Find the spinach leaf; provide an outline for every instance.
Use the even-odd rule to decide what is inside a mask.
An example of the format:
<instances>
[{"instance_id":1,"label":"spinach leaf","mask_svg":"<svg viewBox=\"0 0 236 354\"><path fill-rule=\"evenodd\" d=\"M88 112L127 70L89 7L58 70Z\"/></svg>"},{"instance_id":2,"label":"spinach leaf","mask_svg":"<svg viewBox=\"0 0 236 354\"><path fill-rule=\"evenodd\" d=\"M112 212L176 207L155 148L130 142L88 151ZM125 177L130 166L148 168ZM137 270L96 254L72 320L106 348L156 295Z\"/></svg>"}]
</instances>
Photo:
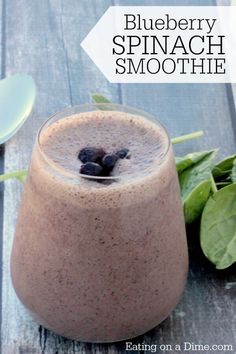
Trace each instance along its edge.
<instances>
[{"instance_id":1,"label":"spinach leaf","mask_svg":"<svg viewBox=\"0 0 236 354\"><path fill-rule=\"evenodd\" d=\"M185 142L189 140L195 139L200 137L204 135L204 132L202 131L195 131L195 132L187 134L177 137L171 139L171 141L173 145Z\"/></svg>"},{"instance_id":2,"label":"spinach leaf","mask_svg":"<svg viewBox=\"0 0 236 354\"><path fill-rule=\"evenodd\" d=\"M202 214L200 236L201 247L206 257L215 265L217 269L224 269L236 262L236 184L232 184L223 188L209 198Z\"/></svg>"},{"instance_id":3,"label":"spinach leaf","mask_svg":"<svg viewBox=\"0 0 236 354\"><path fill-rule=\"evenodd\" d=\"M214 179L221 180L225 178L230 175L233 167L234 162L236 158L236 155L232 155L224 159L218 163L217 163L212 172Z\"/></svg>"},{"instance_id":4,"label":"spinach leaf","mask_svg":"<svg viewBox=\"0 0 236 354\"><path fill-rule=\"evenodd\" d=\"M231 174L231 180L234 184L236 181L236 160L234 160L234 162Z\"/></svg>"},{"instance_id":5,"label":"spinach leaf","mask_svg":"<svg viewBox=\"0 0 236 354\"><path fill-rule=\"evenodd\" d=\"M179 177L180 181L182 196L185 201L186 198L197 185L202 181L211 179L211 172L213 165L213 159L215 155L216 151L217 150L212 150L201 160L194 165L186 169L181 173Z\"/></svg>"},{"instance_id":6,"label":"spinach leaf","mask_svg":"<svg viewBox=\"0 0 236 354\"><path fill-rule=\"evenodd\" d=\"M16 178L18 180L23 183L25 181L27 174L27 170L20 170L18 171L12 172L0 175L0 182L2 182L12 178Z\"/></svg>"},{"instance_id":7,"label":"spinach leaf","mask_svg":"<svg viewBox=\"0 0 236 354\"><path fill-rule=\"evenodd\" d=\"M220 182L217 182L216 185L217 189L220 189L225 187L226 186L230 185L231 183L231 181L224 181Z\"/></svg>"},{"instance_id":8,"label":"spinach leaf","mask_svg":"<svg viewBox=\"0 0 236 354\"><path fill-rule=\"evenodd\" d=\"M104 96L98 93L95 93L91 94L91 96L92 98L95 103L110 103L110 101Z\"/></svg>"},{"instance_id":9,"label":"spinach leaf","mask_svg":"<svg viewBox=\"0 0 236 354\"><path fill-rule=\"evenodd\" d=\"M188 224L192 223L201 213L203 209L210 194L211 188L211 180L205 180L197 185L191 192L185 200L184 203L184 208L185 222Z\"/></svg>"},{"instance_id":10,"label":"spinach leaf","mask_svg":"<svg viewBox=\"0 0 236 354\"><path fill-rule=\"evenodd\" d=\"M212 151L202 151L200 152L190 153L186 155L183 157L176 157L175 159L176 163L176 167L178 172L179 173L190 167L194 165L205 157L212 153Z\"/></svg>"},{"instance_id":11,"label":"spinach leaf","mask_svg":"<svg viewBox=\"0 0 236 354\"><path fill-rule=\"evenodd\" d=\"M104 96L98 93L93 93L92 95L91 93L92 99L93 101L98 104L97 108L100 110L105 111L110 111L115 110L117 109L113 106L112 106L110 101Z\"/></svg>"},{"instance_id":12,"label":"spinach leaf","mask_svg":"<svg viewBox=\"0 0 236 354\"><path fill-rule=\"evenodd\" d=\"M213 165L213 159L217 150L212 150L201 160L194 165L189 167L179 174L179 179L181 190L181 194L183 202L186 223L190 223L194 221L201 213L208 198L210 194L212 183L212 176L211 172Z\"/></svg>"}]
</instances>

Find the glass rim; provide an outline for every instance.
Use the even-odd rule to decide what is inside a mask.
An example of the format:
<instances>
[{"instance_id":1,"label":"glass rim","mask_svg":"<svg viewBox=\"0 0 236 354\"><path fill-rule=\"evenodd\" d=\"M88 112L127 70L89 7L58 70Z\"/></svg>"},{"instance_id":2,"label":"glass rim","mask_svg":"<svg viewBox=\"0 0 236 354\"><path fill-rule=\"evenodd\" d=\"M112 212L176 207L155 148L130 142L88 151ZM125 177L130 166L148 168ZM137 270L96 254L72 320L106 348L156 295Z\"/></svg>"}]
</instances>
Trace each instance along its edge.
<instances>
[{"instance_id":1,"label":"glass rim","mask_svg":"<svg viewBox=\"0 0 236 354\"><path fill-rule=\"evenodd\" d=\"M36 145L40 153L44 159L46 163L58 173L59 173L64 177L72 178L75 179L75 173L67 171L64 167L62 167L57 164L43 151L40 139L42 132L56 116L63 115L57 120L63 119L71 115L78 114L86 112L91 112L95 111L96 106L99 110L110 111L107 109L102 109L102 107L113 108L109 110L111 111L122 112L130 114L134 114L148 119L155 124L160 127L164 132L167 139L167 145L161 157L161 164L168 153L171 145L171 140L169 135L166 129L160 121L154 116L143 110L132 106L121 104L106 102L102 103L91 103L81 104L69 106L49 116L40 127L37 133L36 141ZM123 176L93 176L82 174L78 172L78 174L76 174L76 178L80 177L81 178L90 180L111 181L117 181L125 177ZM92 110L86 110L90 108ZM77 113L72 111L76 111L77 109Z\"/></svg>"}]
</instances>

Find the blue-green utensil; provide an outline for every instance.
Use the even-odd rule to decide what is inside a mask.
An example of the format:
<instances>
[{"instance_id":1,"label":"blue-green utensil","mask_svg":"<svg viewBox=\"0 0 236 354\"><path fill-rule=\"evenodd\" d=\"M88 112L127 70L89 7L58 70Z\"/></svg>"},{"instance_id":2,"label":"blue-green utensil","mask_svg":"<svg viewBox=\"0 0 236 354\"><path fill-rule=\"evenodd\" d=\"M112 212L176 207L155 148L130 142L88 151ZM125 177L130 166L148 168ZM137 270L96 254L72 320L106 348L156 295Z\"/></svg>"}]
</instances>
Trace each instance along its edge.
<instances>
[{"instance_id":1,"label":"blue-green utensil","mask_svg":"<svg viewBox=\"0 0 236 354\"><path fill-rule=\"evenodd\" d=\"M16 74L16 75L8 77L0 81L0 144L2 144L11 138L19 129L23 124L29 115L32 109L34 102L36 94L36 87L34 82L31 76L24 74Z\"/></svg>"}]
</instances>

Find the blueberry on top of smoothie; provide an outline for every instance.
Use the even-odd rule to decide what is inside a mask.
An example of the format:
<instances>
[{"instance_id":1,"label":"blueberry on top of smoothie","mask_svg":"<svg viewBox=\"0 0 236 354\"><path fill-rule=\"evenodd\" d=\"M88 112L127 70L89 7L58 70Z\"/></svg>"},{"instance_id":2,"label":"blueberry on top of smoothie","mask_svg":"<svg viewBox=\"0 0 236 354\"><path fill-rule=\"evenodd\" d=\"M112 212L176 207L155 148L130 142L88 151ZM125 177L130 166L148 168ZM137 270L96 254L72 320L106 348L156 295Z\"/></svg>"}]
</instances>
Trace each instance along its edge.
<instances>
[{"instance_id":1,"label":"blueberry on top of smoothie","mask_svg":"<svg viewBox=\"0 0 236 354\"><path fill-rule=\"evenodd\" d=\"M78 157L83 163L90 162L100 162L105 154L105 152L102 148L88 147L87 147L80 150Z\"/></svg>"},{"instance_id":2,"label":"blueberry on top of smoothie","mask_svg":"<svg viewBox=\"0 0 236 354\"><path fill-rule=\"evenodd\" d=\"M129 153L129 149L125 148L118 150L116 153L117 156L121 159L127 158Z\"/></svg>"},{"instance_id":3,"label":"blueberry on top of smoothie","mask_svg":"<svg viewBox=\"0 0 236 354\"><path fill-rule=\"evenodd\" d=\"M112 171L115 166L116 163L118 159L118 156L115 154L107 154L103 157L102 162L102 166L105 172L109 172L108 173Z\"/></svg>"},{"instance_id":4,"label":"blueberry on top of smoothie","mask_svg":"<svg viewBox=\"0 0 236 354\"><path fill-rule=\"evenodd\" d=\"M87 162L81 166L80 171L81 174L93 176L101 176L103 172L103 170L102 166L97 163L91 162Z\"/></svg>"},{"instance_id":5,"label":"blueberry on top of smoothie","mask_svg":"<svg viewBox=\"0 0 236 354\"><path fill-rule=\"evenodd\" d=\"M93 176L98 176L109 177L117 162L120 159L128 158L129 150L126 148L121 149L115 153L107 153L101 148L87 147L80 150L78 157L83 164L81 165L80 169L80 173L84 175Z\"/></svg>"}]
</instances>

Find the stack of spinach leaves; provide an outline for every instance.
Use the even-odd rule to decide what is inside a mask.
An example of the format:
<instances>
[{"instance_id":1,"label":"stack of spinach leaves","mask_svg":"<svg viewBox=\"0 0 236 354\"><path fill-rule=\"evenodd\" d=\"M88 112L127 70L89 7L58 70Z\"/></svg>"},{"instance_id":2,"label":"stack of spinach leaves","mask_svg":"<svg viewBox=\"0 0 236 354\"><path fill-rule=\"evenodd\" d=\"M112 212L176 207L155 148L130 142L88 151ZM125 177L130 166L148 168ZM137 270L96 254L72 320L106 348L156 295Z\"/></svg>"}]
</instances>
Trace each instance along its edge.
<instances>
[{"instance_id":1,"label":"stack of spinach leaves","mask_svg":"<svg viewBox=\"0 0 236 354\"><path fill-rule=\"evenodd\" d=\"M200 224L200 242L202 250L206 257L215 265L217 269L224 269L236 262L236 155L228 157L214 165L214 160L217 150L206 151L189 154L181 158L176 158L176 166L178 172L186 224L190 224L201 216Z\"/></svg>"}]
</instances>

